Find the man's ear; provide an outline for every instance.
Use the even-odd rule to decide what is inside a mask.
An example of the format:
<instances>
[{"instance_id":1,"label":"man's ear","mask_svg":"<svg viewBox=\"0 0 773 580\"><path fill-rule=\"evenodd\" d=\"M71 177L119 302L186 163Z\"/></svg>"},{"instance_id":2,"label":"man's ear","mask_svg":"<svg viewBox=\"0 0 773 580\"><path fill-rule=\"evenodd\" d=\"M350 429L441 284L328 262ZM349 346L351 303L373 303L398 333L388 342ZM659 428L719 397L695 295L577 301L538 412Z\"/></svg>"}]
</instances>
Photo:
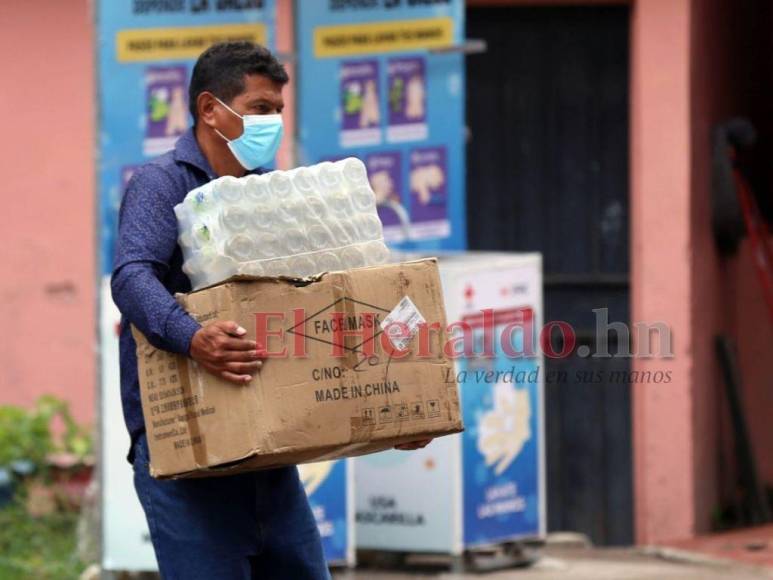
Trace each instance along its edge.
<instances>
[{"instance_id":1,"label":"man's ear","mask_svg":"<svg viewBox=\"0 0 773 580\"><path fill-rule=\"evenodd\" d=\"M216 126L216 105L218 104L217 100L213 94L207 91L202 91L197 98L196 107L198 120L213 128Z\"/></svg>"}]
</instances>

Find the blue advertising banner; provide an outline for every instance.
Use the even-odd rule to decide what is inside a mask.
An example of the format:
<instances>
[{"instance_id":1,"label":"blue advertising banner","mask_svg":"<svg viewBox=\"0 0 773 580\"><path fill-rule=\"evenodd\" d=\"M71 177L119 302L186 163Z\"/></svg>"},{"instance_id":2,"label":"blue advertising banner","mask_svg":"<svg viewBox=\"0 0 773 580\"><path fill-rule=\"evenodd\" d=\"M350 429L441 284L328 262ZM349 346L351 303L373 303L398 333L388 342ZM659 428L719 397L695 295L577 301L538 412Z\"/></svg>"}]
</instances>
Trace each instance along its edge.
<instances>
[{"instance_id":1,"label":"blue advertising banner","mask_svg":"<svg viewBox=\"0 0 773 580\"><path fill-rule=\"evenodd\" d=\"M352 156L365 161L378 202L386 240L394 247L415 250L464 249L466 245L465 219L464 122L464 56L450 49L464 40L464 13L463 0L424 1L378 0L355 2L323 0L297 3L299 165Z\"/></svg>"},{"instance_id":2,"label":"blue advertising banner","mask_svg":"<svg viewBox=\"0 0 773 580\"><path fill-rule=\"evenodd\" d=\"M162 2L147 0L100 0L97 8L98 52L99 148L100 236L100 272L110 274L118 209L123 189L134 168L170 149L190 124L187 89L193 64L200 53L214 42L230 40L251 40L272 48L274 44L275 0L169 0Z\"/></svg>"},{"instance_id":3,"label":"blue advertising banner","mask_svg":"<svg viewBox=\"0 0 773 580\"><path fill-rule=\"evenodd\" d=\"M464 467L463 536L465 546L495 543L516 536L540 535L540 430L538 409L540 398L539 360L535 358L513 358L505 353L501 341L493 340L493 357L459 358L458 372L465 429L462 446ZM494 310L493 315L496 324L492 336L501 337L509 324L515 323L533 331L533 311L529 307ZM524 331L520 329L510 335L512 348L517 353L524 353ZM475 319L464 319L474 330L477 347L479 352L484 339L482 327L477 328ZM533 340L526 350L532 350Z\"/></svg>"},{"instance_id":4,"label":"blue advertising banner","mask_svg":"<svg viewBox=\"0 0 773 580\"><path fill-rule=\"evenodd\" d=\"M337 460L310 464L303 464L298 466L300 476L307 494L322 540L324 553L327 561L333 563L344 563L349 561L350 533L348 522L349 509L347 503L349 488L349 478L350 462L343 460Z\"/></svg>"}]
</instances>

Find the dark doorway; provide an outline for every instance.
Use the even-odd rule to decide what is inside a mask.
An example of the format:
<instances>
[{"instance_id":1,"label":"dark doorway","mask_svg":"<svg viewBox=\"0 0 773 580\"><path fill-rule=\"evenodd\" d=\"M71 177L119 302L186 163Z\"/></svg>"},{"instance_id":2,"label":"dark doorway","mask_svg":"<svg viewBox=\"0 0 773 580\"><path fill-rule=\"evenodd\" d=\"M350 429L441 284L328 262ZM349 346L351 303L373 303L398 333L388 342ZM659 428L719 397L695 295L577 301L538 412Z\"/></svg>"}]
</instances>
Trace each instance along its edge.
<instances>
[{"instance_id":1,"label":"dark doorway","mask_svg":"<svg viewBox=\"0 0 773 580\"><path fill-rule=\"evenodd\" d=\"M467 117L469 125L467 195L469 245L472 250L541 251L544 262L545 320L569 321L577 331L577 345L596 352L594 309L608 308L608 321L629 321L628 155L629 11L625 6L561 7L470 7L467 12L467 37L486 39L488 52L467 58ZM633 540L631 417L628 358L579 357L575 351L569 358L546 361L546 371L566 371L566 379L546 384L547 487L548 529L583 531L597 544L630 544ZM609 352L616 353L617 334L610 332Z\"/></svg>"}]
</instances>

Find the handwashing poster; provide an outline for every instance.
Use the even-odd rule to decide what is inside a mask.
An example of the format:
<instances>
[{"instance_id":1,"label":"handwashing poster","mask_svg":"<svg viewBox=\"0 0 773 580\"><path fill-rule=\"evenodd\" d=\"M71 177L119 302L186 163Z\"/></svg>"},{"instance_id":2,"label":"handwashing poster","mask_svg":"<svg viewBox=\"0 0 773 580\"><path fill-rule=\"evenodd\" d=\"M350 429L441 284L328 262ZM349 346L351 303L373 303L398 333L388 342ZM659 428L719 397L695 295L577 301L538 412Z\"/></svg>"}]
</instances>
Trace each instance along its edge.
<instances>
[{"instance_id":1,"label":"handwashing poster","mask_svg":"<svg viewBox=\"0 0 773 580\"><path fill-rule=\"evenodd\" d=\"M409 178L411 214L415 229L427 236L443 236L448 234L448 172L446 148L442 146L412 150L410 154L410 171Z\"/></svg>"},{"instance_id":2,"label":"handwashing poster","mask_svg":"<svg viewBox=\"0 0 773 580\"><path fill-rule=\"evenodd\" d=\"M357 156L367 164L387 242L394 247L409 250L465 249L466 245L465 217L464 84L464 57L454 49L464 40L464 9L462 0L450 0L442 4L379 2L357 4L324 2L309 2L297 13L299 165L308 165L327 159Z\"/></svg>"},{"instance_id":3,"label":"handwashing poster","mask_svg":"<svg viewBox=\"0 0 773 580\"><path fill-rule=\"evenodd\" d=\"M422 57L390 58L387 65L388 85L388 117L387 140L392 143L411 141L424 141L428 136L426 94L427 93L425 67L426 59Z\"/></svg>"},{"instance_id":4,"label":"handwashing poster","mask_svg":"<svg viewBox=\"0 0 773 580\"><path fill-rule=\"evenodd\" d=\"M340 135L342 147L349 147L361 145L377 145L381 143L379 88L378 60L367 60L365 61L342 61L340 70L341 88L341 126Z\"/></svg>"},{"instance_id":5,"label":"handwashing poster","mask_svg":"<svg viewBox=\"0 0 773 580\"><path fill-rule=\"evenodd\" d=\"M146 92L145 137L143 144L143 152L150 156L158 155L172 148L175 142L187 129L189 125L187 86L187 71L184 65L174 66L148 66L145 71Z\"/></svg>"},{"instance_id":6,"label":"handwashing poster","mask_svg":"<svg viewBox=\"0 0 773 580\"><path fill-rule=\"evenodd\" d=\"M371 186L375 194L377 205L378 215L383 225L385 238L387 242L399 239L402 233L400 212L404 209L401 204L403 197L402 189L403 185L401 153L398 151L371 153L364 159L367 169Z\"/></svg>"},{"instance_id":7,"label":"handwashing poster","mask_svg":"<svg viewBox=\"0 0 773 580\"><path fill-rule=\"evenodd\" d=\"M535 358L512 358L505 353L500 340L494 340L494 357L463 357L458 360L458 373L465 430L462 435L463 475L463 532L464 544L468 546L491 543L516 536L538 535L540 531L540 437L538 420L540 395L539 360ZM494 337L501 337L507 325L515 324L521 327L510 336L510 343L515 352L524 352L525 332L534 333L534 312L531 306L506 307L493 310ZM475 334L475 344L481 344L484 330L479 312L461 320L469 324ZM481 380L481 377L496 377L496 380ZM486 284L483 278L478 286Z\"/></svg>"}]
</instances>

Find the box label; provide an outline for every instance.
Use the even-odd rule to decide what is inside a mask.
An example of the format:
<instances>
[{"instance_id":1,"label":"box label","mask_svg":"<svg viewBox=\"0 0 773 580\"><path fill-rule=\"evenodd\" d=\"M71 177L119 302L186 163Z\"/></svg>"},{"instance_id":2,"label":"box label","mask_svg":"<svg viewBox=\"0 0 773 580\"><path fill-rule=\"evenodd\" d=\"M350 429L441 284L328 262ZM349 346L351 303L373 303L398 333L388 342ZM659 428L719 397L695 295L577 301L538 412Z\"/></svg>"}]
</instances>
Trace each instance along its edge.
<instances>
[{"instance_id":1,"label":"box label","mask_svg":"<svg viewBox=\"0 0 773 580\"><path fill-rule=\"evenodd\" d=\"M426 319L422 315L409 296L405 296L381 323L381 327L385 332L390 341L395 348L404 351L418 330L419 326L426 323Z\"/></svg>"}]
</instances>

